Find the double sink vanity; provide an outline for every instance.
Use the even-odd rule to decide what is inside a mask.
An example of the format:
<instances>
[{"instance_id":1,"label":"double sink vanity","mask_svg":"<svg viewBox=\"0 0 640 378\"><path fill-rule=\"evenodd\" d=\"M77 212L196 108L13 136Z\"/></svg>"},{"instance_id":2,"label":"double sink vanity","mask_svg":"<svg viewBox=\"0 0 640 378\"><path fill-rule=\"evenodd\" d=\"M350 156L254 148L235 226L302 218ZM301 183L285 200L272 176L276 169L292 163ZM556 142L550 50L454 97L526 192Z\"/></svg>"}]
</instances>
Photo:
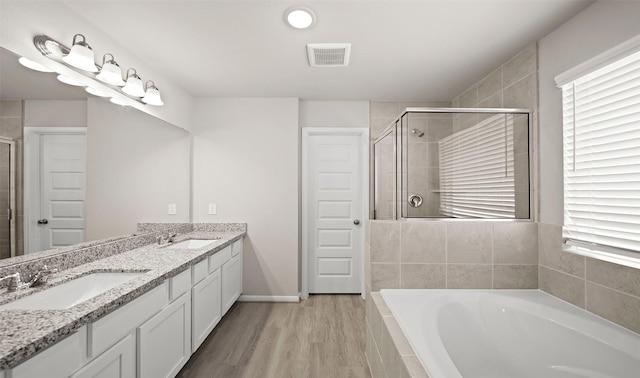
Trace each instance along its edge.
<instances>
[{"instance_id":1,"label":"double sink vanity","mask_svg":"<svg viewBox=\"0 0 640 378\"><path fill-rule=\"evenodd\" d=\"M48 267L60 266L59 271L52 270L48 282L36 287L9 292L7 287L0 288L0 378L52 377L172 377L176 375L242 293L242 272L243 238L246 234L246 224L182 224L173 229L166 225L150 224L143 235L123 240L108 241L98 246L89 246L85 254L62 253L47 258ZM84 255L84 261L72 261Z\"/></svg>"}]
</instances>

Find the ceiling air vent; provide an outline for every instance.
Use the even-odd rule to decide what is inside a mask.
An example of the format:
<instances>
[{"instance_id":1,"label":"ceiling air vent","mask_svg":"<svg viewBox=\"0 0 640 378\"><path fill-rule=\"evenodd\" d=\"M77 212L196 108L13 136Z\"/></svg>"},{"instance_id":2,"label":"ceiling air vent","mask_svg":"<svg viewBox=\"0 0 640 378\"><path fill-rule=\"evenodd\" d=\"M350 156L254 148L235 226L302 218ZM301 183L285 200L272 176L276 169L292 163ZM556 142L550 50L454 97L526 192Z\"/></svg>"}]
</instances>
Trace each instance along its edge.
<instances>
[{"instance_id":1,"label":"ceiling air vent","mask_svg":"<svg viewBox=\"0 0 640 378\"><path fill-rule=\"evenodd\" d=\"M351 44L347 43L322 43L318 44L307 44L308 57L310 66L315 67L343 67L348 65L349 61Z\"/></svg>"}]
</instances>

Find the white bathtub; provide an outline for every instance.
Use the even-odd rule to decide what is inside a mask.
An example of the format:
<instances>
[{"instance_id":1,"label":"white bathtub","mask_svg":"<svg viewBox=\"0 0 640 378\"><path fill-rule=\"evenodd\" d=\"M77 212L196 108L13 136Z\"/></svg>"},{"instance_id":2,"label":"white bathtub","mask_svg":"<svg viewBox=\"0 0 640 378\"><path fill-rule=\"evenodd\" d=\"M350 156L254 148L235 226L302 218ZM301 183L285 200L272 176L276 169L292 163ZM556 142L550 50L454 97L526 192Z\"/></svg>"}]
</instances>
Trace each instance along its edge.
<instances>
[{"instance_id":1,"label":"white bathtub","mask_svg":"<svg viewBox=\"0 0 640 378\"><path fill-rule=\"evenodd\" d=\"M640 335L623 328L539 290L381 290L381 294L431 378L480 377L494 378L613 377L635 378L640 377Z\"/></svg>"}]
</instances>

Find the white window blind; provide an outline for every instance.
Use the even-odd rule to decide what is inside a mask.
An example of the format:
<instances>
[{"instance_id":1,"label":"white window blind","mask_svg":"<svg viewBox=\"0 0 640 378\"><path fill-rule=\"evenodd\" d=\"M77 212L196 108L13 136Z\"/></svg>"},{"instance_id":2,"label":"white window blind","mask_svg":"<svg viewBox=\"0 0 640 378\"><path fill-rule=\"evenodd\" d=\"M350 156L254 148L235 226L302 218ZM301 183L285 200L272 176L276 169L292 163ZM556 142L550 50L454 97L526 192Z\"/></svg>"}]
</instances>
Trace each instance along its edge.
<instances>
[{"instance_id":1,"label":"white window blind","mask_svg":"<svg viewBox=\"0 0 640 378\"><path fill-rule=\"evenodd\" d=\"M440 177L440 214L452 217L507 218L515 218L515 193L513 127L513 115L497 114L469 128L451 135L439 141Z\"/></svg>"},{"instance_id":2,"label":"white window blind","mask_svg":"<svg viewBox=\"0 0 640 378\"><path fill-rule=\"evenodd\" d=\"M569 245L604 251L640 251L640 52L636 52L563 85L562 84L563 102L564 168L564 222L563 233Z\"/></svg>"}]
</instances>

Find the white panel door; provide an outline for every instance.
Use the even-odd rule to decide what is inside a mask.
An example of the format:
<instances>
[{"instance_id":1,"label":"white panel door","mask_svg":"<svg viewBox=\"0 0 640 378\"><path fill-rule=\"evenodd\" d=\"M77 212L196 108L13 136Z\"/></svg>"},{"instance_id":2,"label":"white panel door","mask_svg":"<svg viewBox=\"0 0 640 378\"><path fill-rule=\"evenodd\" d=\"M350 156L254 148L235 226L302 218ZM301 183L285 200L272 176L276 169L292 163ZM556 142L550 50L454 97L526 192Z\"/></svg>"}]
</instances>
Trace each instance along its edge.
<instances>
[{"instance_id":1,"label":"white panel door","mask_svg":"<svg viewBox=\"0 0 640 378\"><path fill-rule=\"evenodd\" d=\"M44 134L41 138L41 163L40 192L41 198L39 227L42 227L40 249L49 249L79 243L85 241L85 204L86 182L86 135L60 135Z\"/></svg>"},{"instance_id":2,"label":"white panel door","mask_svg":"<svg viewBox=\"0 0 640 378\"><path fill-rule=\"evenodd\" d=\"M307 218L308 284L310 293L361 293L362 227L362 179L363 169L361 135L315 135L311 134L308 141L307 162L308 197L307 203L302 205L307 207Z\"/></svg>"}]
</instances>

